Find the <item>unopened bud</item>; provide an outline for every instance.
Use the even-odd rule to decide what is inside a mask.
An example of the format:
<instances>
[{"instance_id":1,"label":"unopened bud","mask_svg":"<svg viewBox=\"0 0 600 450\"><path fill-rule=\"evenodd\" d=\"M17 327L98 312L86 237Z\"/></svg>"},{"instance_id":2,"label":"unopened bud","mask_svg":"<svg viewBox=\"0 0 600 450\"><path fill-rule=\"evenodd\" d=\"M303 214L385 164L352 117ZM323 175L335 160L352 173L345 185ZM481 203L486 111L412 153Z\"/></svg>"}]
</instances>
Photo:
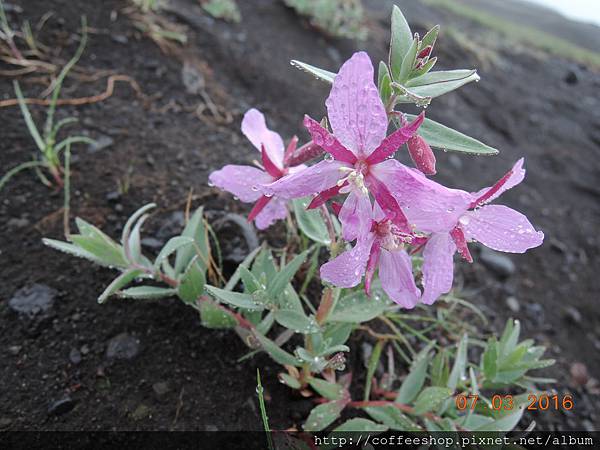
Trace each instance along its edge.
<instances>
[{"instance_id":1,"label":"unopened bud","mask_svg":"<svg viewBox=\"0 0 600 450\"><path fill-rule=\"evenodd\" d=\"M423 59L429 56L431 56L430 55L432 51L432 47L433 46L429 45L427 46L421 50L417 56L417 59Z\"/></svg>"},{"instance_id":2,"label":"unopened bud","mask_svg":"<svg viewBox=\"0 0 600 450\"><path fill-rule=\"evenodd\" d=\"M417 134L414 134L407 142L408 150L411 157L417 168L425 174L428 175L434 175L436 172L436 158L431 148L423 138Z\"/></svg>"}]
</instances>

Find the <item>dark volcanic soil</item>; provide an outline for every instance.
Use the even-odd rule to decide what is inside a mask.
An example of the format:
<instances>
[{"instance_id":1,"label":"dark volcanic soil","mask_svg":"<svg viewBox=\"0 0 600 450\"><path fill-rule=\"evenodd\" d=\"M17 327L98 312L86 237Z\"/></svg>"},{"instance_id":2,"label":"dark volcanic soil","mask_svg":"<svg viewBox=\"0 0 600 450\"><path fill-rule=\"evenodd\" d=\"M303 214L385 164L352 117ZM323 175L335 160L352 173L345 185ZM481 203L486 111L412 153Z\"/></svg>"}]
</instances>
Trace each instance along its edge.
<instances>
[{"instance_id":1,"label":"dark volcanic soil","mask_svg":"<svg viewBox=\"0 0 600 450\"><path fill-rule=\"evenodd\" d=\"M92 71L108 70L135 78L146 97L140 97L126 84L118 84L112 97L101 103L59 109L59 117L78 116L81 122L73 128L112 144L96 152L79 145L73 161L73 212L114 235L120 231L128 215L144 203L155 201L161 208L145 232L150 237L184 207L189 188L195 189L195 205L246 212L244 207L205 186L208 172L224 164L248 162L255 155L239 132L240 114L252 105L266 112L270 126L285 135L307 135L299 129L303 113L322 116L327 87L290 67L292 57L333 71L357 48L367 49L374 61L384 58L389 39L389 2L366 1L371 38L364 44L328 39L309 28L278 0L240 1L243 21L235 26L201 15L192 0L179 0L172 9L188 27L189 45L177 55L164 55L150 39L142 38L122 11L126 1L78 2L29 0L17 2L24 11L11 19L36 23L48 10L54 12L41 35L41 41L58 50L63 60L73 53L80 15L85 14L93 31L79 67ZM247 350L233 333L203 329L194 313L174 299L149 303L114 300L100 307L95 300L113 274L43 247L42 236L62 238L61 195L44 187L31 172L15 177L1 194L0 217L4 229L0 237L0 356L0 427L12 429L259 429L261 425L255 398L255 371L260 366L266 386L269 414L274 428L302 423L310 406L276 382L277 366L264 356L237 363ZM568 416L554 412L532 417L544 428L582 429L598 423L598 395L572 384L570 370L574 362L583 362L592 377L600 372L600 317L597 306L598 288L600 133L599 75L572 63L496 43L493 48L462 47L449 28L477 37L488 32L460 19L409 1L401 4L416 31L438 22L444 26L436 52L445 68L479 67L483 81L434 101L427 111L428 116L476 137L502 150L500 156L475 158L438 152L439 181L474 191L497 180L520 156L525 156L528 173L525 183L503 196L503 202L522 211L547 235L543 247L512 258L517 270L505 280L480 263L462 268L467 296L500 325L511 315L520 319L525 334L547 344L559 363L542 374L560 379L557 389L575 393L575 408ZM0 172L28 158L34 148L17 108L0 109ZM52 306L32 318L19 316L7 306L19 288L42 283L58 291ZM139 352L131 359L108 359L106 354L110 339L127 332ZM105 78L92 82L69 78L62 97L93 95L105 89ZM187 93L181 77L182 60L197 68L205 80L204 94ZM45 88L30 77L21 81L25 93L35 97ZM0 97L13 98L11 80L0 76ZM131 183L127 193L115 199L119 180ZM34 108L38 121L43 120L43 108ZM197 105L211 105L198 116Z\"/></svg>"}]
</instances>

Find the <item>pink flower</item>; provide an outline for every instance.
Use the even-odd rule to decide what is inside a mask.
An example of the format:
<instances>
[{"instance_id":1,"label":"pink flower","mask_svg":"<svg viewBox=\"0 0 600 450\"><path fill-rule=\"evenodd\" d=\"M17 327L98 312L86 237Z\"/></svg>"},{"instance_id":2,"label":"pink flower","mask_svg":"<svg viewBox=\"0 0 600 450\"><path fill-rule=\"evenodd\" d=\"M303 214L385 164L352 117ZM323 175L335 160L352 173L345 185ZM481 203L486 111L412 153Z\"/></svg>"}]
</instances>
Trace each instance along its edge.
<instances>
[{"instance_id":1,"label":"pink flower","mask_svg":"<svg viewBox=\"0 0 600 450\"><path fill-rule=\"evenodd\" d=\"M406 189L402 183L389 187L404 199L409 206L404 209L410 223L420 231L431 233L424 248L423 281L424 292L421 301L426 304L432 304L440 295L450 291L453 278L453 256L456 251L467 261L472 262L472 258L467 245L468 241L477 241L490 248L501 252L522 253L543 243L544 233L537 231L524 215L506 206L488 204L507 190L519 184L524 178L523 159L519 159L511 170L494 185L474 193L447 188L427 178L417 171L412 171L413 177L423 185L419 191Z\"/></svg>"},{"instance_id":2,"label":"pink flower","mask_svg":"<svg viewBox=\"0 0 600 450\"><path fill-rule=\"evenodd\" d=\"M280 135L268 129L266 125L264 115L256 109L251 109L246 112L242 121L241 129L244 134L261 154L262 168L240 165L226 165L222 169L212 172L209 177L209 183L231 193L242 201L247 203L256 202L248 217L249 222L254 220L258 229L265 229L278 220L286 217L287 212L286 201L271 195L263 195L262 185L271 183L290 173L294 173L303 169L303 165L291 167L286 167L284 160L284 144ZM294 152L298 138L292 138L285 154L290 154Z\"/></svg>"},{"instance_id":3,"label":"pink flower","mask_svg":"<svg viewBox=\"0 0 600 450\"><path fill-rule=\"evenodd\" d=\"M370 231L366 234L358 238L354 248L341 254L321 267L320 271L322 279L339 287L350 288L358 285L365 275L365 290L369 294L372 277L378 268L382 288L392 300L405 308L414 308L418 302L421 295L420 290L416 287L412 271L412 262L404 247L409 243L418 243L419 239L399 229L376 203L373 213L369 215Z\"/></svg>"},{"instance_id":4,"label":"pink flower","mask_svg":"<svg viewBox=\"0 0 600 450\"><path fill-rule=\"evenodd\" d=\"M326 102L329 120L333 131L333 135L312 118L305 116L304 123L312 137L313 142L321 147L327 154L324 160L298 173L288 175L267 186L266 192L285 198L294 198L317 194L309 207L317 207L339 193L348 193L339 216L344 226L344 237L349 241L369 232L370 220L363 220L370 217L371 204L368 195L369 191L390 220L403 231L408 231L408 221L389 187L390 179L413 180L407 173L408 168L389 157L416 132L424 118L423 113L410 124L399 129L387 137L388 119L386 111L373 80L374 70L368 55L359 51L343 64L334 80L331 92Z\"/></svg>"}]
</instances>

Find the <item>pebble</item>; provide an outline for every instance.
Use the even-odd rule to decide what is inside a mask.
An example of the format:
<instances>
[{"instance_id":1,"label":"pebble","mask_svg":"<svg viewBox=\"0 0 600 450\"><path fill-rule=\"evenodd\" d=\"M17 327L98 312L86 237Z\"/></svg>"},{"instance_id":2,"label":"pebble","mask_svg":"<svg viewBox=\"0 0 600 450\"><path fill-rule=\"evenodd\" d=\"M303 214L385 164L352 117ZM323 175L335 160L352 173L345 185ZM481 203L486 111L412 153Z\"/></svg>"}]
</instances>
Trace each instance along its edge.
<instances>
[{"instance_id":1,"label":"pebble","mask_svg":"<svg viewBox=\"0 0 600 450\"><path fill-rule=\"evenodd\" d=\"M567 306L565 309L565 315L566 319L567 319L575 324L580 324L582 320L582 316L578 309L572 306Z\"/></svg>"},{"instance_id":2,"label":"pebble","mask_svg":"<svg viewBox=\"0 0 600 450\"><path fill-rule=\"evenodd\" d=\"M7 417L3 417L1 418L0 419L0 429L5 429L9 427L12 423L12 419L11 419Z\"/></svg>"},{"instance_id":3,"label":"pebble","mask_svg":"<svg viewBox=\"0 0 600 450\"><path fill-rule=\"evenodd\" d=\"M518 312L520 309L520 305L516 297L512 296L511 296L506 299L506 303L509 309L514 313Z\"/></svg>"},{"instance_id":4,"label":"pebble","mask_svg":"<svg viewBox=\"0 0 600 450\"><path fill-rule=\"evenodd\" d=\"M107 193L105 197L108 202L112 203L116 203L120 200L121 196L121 193L118 191L112 191L108 193Z\"/></svg>"},{"instance_id":5,"label":"pebble","mask_svg":"<svg viewBox=\"0 0 600 450\"><path fill-rule=\"evenodd\" d=\"M93 141L95 143L89 144L88 149L89 152L94 153L104 149L108 148L113 145L114 141L110 136L101 135Z\"/></svg>"},{"instance_id":6,"label":"pebble","mask_svg":"<svg viewBox=\"0 0 600 450\"><path fill-rule=\"evenodd\" d=\"M54 303L54 300L57 295L57 291L46 285L36 283L30 286L23 287L17 291L9 301L9 307L20 314L28 315L31 318L41 313L45 313L51 309Z\"/></svg>"},{"instance_id":7,"label":"pebble","mask_svg":"<svg viewBox=\"0 0 600 450\"><path fill-rule=\"evenodd\" d=\"M143 404L140 404L131 414L131 418L136 421L142 420L149 417L151 414L151 409L147 406Z\"/></svg>"},{"instance_id":8,"label":"pebble","mask_svg":"<svg viewBox=\"0 0 600 450\"><path fill-rule=\"evenodd\" d=\"M68 396L64 398L54 402L49 405L48 410L48 414L51 415L56 415L56 416L65 414L71 411L75 407L75 402Z\"/></svg>"},{"instance_id":9,"label":"pebble","mask_svg":"<svg viewBox=\"0 0 600 450\"><path fill-rule=\"evenodd\" d=\"M81 346L80 351L82 355L87 355L90 351L90 347L86 344L85 344Z\"/></svg>"},{"instance_id":10,"label":"pebble","mask_svg":"<svg viewBox=\"0 0 600 450\"><path fill-rule=\"evenodd\" d=\"M509 257L493 250L491 250L486 247L481 247L480 259L485 266L501 278L507 278L515 273L516 269L515 265Z\"/></svg>"},{"instance_id":11,"label":"pebble","mask_svg":"<svg viewBox=\"0 0 600 450\"><path fill-rule=\"evenodd\" d=\"M152 387L154 392L159 400L164 398L171 390L169 384L166 382L161 382L163 381L154 383Z\"/></svg>"},{"instance_id":12,"label":"pebble","mask_svg":"<svg viewBox=\"0 0 600 450\"><path fill-rule=\"evenodd\" d=\"M118 359L129 360L134 358L139 354L140 348L140 341L127 333L122 333L110 339L106 352L106 357L109 359Z\"/></svg>"},{"instance_id":13,"label":"pebble","mask_svg":"<svg viewBox=\"0 0 600 450\"><path fill-rule=\"evenodd\" d=\"M69 359L70 360L72 364L76 365L80 364L81 360L82 360L82 356L79 350L78 350L74 348L70 350Z\"/></svg>"},{"instance_id":14,"label":"pebble","mask_svg":"<svg viewBox=\"0 0 600 450\"><path fill-rule=\"evenodd\" d=\"M11 218L6 222L5 226L10 229L20 229L25 228L30 225L30 221L28 219L24 218Z\"/></svg>"},{"instance_id":15,"label":"pebble","mask_svg":"<svg viewBox=\"0 0 600 450\"><path fill-rule=\"evenodd\" d=\"M22 346L18 345L13 345L8 348L9 353L14 356L17 356L20 352L22 350Z\"/></svg>"},{"instance_id":16,"label":"pebble","mask_svg":"<svg viewBox=\"0 0 600 450\"><path fill-rule=\"evenodd\" d=\"M205 86L205 80L203 75L196 66L192 63L185 61L182 70L181 74L183 83L188 93L194 95L200 94L204 90Z\"/></svg>"}]
</instances>

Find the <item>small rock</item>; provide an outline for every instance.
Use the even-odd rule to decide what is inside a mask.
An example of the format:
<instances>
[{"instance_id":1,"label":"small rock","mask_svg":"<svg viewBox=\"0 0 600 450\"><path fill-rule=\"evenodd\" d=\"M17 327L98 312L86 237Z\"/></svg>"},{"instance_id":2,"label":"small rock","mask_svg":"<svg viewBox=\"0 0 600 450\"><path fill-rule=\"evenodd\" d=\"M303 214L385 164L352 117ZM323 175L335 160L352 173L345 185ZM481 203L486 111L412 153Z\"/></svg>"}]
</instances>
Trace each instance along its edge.
<instances>
[{"instance_id":1,"label":"small rock","mask_svg":"<svg viewBox=\"0 0 600 450\"><path fill-rule=\"evenodd\" d=\"M140 404L131 414L131 418L136 421L139 421L149 417L151 414L151 409L147 406L143 404Z\"/></svg>"},{"instance_id":2,"label":"small rock","mask_svg":"<svg viewBox=\"0 0 600 450\"><path fill-rule=\"evenodd\" d=\"M147 238L142 238L141 243L144 246L154 249L160 249L164 246L164 241L159 240L155 238L149 237L145 237Z\"/></svg>"},{"instance_id":3,"label":"small rock","mask_svg":"<svg viewBox=\"0 0 600 450\"><path fill-rule=\"evenodd\" d=\"M507 278L513 274L516 269L514 264L510 258L498 252L491 250L486 247L481 248L480 258L482 262L486 267L497 275L502 278Z\"/></svg>"},{"instance_id":4,"label":"small rock","mask_svg":"<svg viewBox=\"0 0 600 450\"><path fill-rule=\"evenodd\" d=\"M57 293L58 292L48 286L36 283L30 286L27 286L17 291L9 301L10 308L19 313L27 315L31 318L38 314L47 312L53 305Z\"/></svg>"},{"instance_id":5,"label":"small rock","mask_svg":"<svg viewBox=\"0 0 600 450\"><path fill-rule=\"evenodd\" d=\"M127 333L122 333L110 339L106 352L106 357L109 359L121 359L130 360L137 356L140 350L140 341Z\"/></svg>"},{"instance_id":6,"label":"small rock","mask_svg":"<svg viewBox=\"0 0 600 450\"><path fill-rule=\"evenodd\" d=\"M48 415L62 415L67 413L71 411L75 406L75 402L68 396L60 400L54 402L49 405L48 410Z\"/></svg>"},{"instance_id":7,"label":"small rock","mask_svg":"<svg viewBox=\"0 0 600 450\"><path fill-rule=\"evenodd\" d=\"M7 228L14 229L20 229L25 228L30 225L30 221L28 219L24 218L12 218L7 221L5 225Z\"/></svg>"},{"instance_id":8,"label":"small rock","mask_svg":"<svg viewBox=\"0 0 600 450\"><path fill-rule=\"evenodd\" d=\"M5 429L9 427L12 423L12 419L11 419L7 417L3 417L1 418L0 419L0 429Z\"/></svg>"},{"instance_id":9,"label":"small rock","mask_svg":"<svg viewBox=\"0 0 600 450\"><path fill-rule=\"evenodd\" d=\"M565 309L565 316L568 320L573 322L575 324L580 324L582 320L582 316L578 309L572 306L567 306Z\"/></svg>"},{"instance_id":10,"label":"small rock","mask_svg":"<svg viewBox=\"0 0 600 450\"><path fill-rule=\"evenodd\" d=\"M153 384L152 388L158 399L163 399L167 393L169 393L171 389L170 388L169 384L166 382L158 382Z\"/></svg>"},{"instance_id":11,"label":"small rock","mask_svg":"<svg viewBox=\"0 0 600 450\"><path fill-rule=\"evenodd\" d=\"M589 375L588 370L586 365L580 362L577 362L572 364L570 371L572 384L575 386L585 386L589 380Z\"/></svg>"},{"instance_id":12,"label":"small rock","mask_svg":"<svg viewBox=\"0 0 600 450\"><path fill-rule=\"evenodd\" d=\"M69 356L69 360L70 360L72 364L77 365L81 363L82 357L80 351L74 348L75 349L71 349Z\"/></svg>"},{"instance_id":13,"label":"small rock","mask_svg":"<svg viewBox=\"0 0 600 450\"><path fill-rule=\"evenodd\" d=\"M81 354L83 355L87 355L90 351L90 349L88 345L86 344L84 344L80 349Z\"/></svg>"},{"instance_id":14,"label":"small rock","mask_svg":"<svg viewBox=\"0 0 600 450\"><path fill-rule=\"evenodd\" d=\"M182 70L182 81L185 87L187 92L194 95L200 94L204 90L205 84L205 80L203 75L200 71L197 66L193 64L188 61L185 61Z\"/></svg>"},{"instance_id":15,"label":"small rock","mask_svg":"<svg viewBox=\"0 0 600 450\"><path fill-rule=\"evenodd\" d=\"M205 426L205 431L210 432L214 432L219 431L218 427L215 425L210 424Z\"/></svg>"},{"instance_id":16,"label":"small rock","mask_svg":"<svg viewBox=\"0 0 600 450\"><path fill-rule=\"evenodd\" d=\"M17 356L20 352L22 348L22 346L18 345L13 345L8 348L9 353L14 356Z\"/></svg>"},{"instance_id":17,"label":"small rock","mask_svg":"<svg viewBox=\"0 0 600 450\"><path fill-rule=\"evenodd\" d=\"M520 309L520 305L518 301L514 296L511 296L506 299L506 303L508 307L513 313L517 313Z\"/></svg>"},{"instance_id":18,"label":"small rock","mask_svg":"<svg viewBox=\"0 0 600 450\"><path fill-rule=\"evenodd\" d=\"M107 148L113 145L114 141L110 136L102 135L97 138L96 138L92 144L89 144L88 149L89 152L94 153Z\"/></svg>"},{"instance_id":19,"label":"small rock","mask_svg":"<svg viewBox=\"0 0 600 450\"><path fill-rule=\"evenodd\" d=\"M564 78L564 80L567 84L572 85L573 85L577 84L578 80L578 76L576 72L574 70L570 70L566 75Z\"/></svg>"},{"instance_id":20,"label":"small rock","mask_svg":"<svg viewBox=\"0 0 600 450\"><path fill-rule=\"evenodd\" d=\"M126 44L129 42L127 36L119 34L112 34L111 36L112 40L118 43L122 44Z\"/></svg>"},{"instance_id":21,"label":"small rock","mask_svg":"<svg viewBox=\"0 0 600 450\"><path fill-rule=\"evenodd\" d=\"M121 193L118 191L112 191L107 194L106 195L106 200L111 203L116 203L120 200L121 196Z\"/></svg>"}]
</instances>

